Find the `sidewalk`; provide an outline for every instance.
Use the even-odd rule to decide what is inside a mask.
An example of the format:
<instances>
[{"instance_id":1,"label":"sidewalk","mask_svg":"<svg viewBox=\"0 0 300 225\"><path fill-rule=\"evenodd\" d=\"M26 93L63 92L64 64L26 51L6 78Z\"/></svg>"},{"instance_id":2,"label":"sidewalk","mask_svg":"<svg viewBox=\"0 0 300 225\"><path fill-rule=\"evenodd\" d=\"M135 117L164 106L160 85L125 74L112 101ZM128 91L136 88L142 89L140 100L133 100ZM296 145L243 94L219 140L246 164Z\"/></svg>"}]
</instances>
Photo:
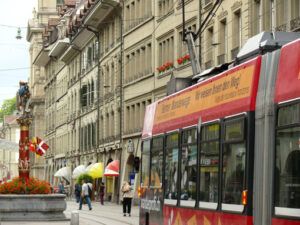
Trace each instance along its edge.
<instances>
[{"instance_id":1,"label":"sidewalk","mask_svg":"<svg viewBox=\"0 0 300 225\"><path fill-rule=\"evenodd\" d=\"M78 210L79 204L74 201L67 201L67 208L65 212L67 218L70 219L71 217L71 212L75 210L79 212L79 224L82 225L138 225L139 217L139 206L132 206L131 217L124 217L122 211L122 205L118 205L113 203L108 202L104 202L103 206L98 202L92 202L92 209L90 212L87 205L83 205L82 210ZM70 221L65 221L43 222L44 221L36 222L21 222L0 222L0 225L70 225Z\"/></svg>"}]
</instances>

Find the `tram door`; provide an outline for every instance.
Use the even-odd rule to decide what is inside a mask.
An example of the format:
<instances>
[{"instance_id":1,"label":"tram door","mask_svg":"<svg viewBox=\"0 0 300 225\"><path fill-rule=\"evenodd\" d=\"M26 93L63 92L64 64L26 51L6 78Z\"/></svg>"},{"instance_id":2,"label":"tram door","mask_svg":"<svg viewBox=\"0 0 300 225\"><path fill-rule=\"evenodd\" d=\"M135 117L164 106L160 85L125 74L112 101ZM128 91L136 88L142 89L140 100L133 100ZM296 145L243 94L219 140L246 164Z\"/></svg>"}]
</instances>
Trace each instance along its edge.
<instances>
[{"instance_id":1,"label":"tram door","mask_svg":"<svg viewBox=\"0 0 300 225\"><path fill-rule=\"evenodd\" d=\"M151 206L151 208L149 217L150 223L148 224L163 224L163 206L162 202L163 198L162 179L163 167L163 136L157 136L159 137L154 137L152 140L152 144L150 158L150 181L149 202Z\"/></svg>"}]
</instances>

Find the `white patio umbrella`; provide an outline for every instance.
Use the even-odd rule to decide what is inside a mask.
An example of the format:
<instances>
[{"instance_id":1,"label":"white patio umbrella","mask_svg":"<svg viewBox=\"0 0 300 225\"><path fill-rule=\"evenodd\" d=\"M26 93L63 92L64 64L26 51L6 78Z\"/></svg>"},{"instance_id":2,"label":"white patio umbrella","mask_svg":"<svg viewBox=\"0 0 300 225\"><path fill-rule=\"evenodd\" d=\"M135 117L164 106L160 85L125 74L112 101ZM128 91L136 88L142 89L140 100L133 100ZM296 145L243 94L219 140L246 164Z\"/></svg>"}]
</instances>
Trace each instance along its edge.
<instances>
[{"instance_id":1,"label":"white patio umbrella","mask_svg":"<svg viewBox=\"0 0 300 225\"><path fill-rule=\"evenodd\" d=\"M78 166L74 169L72 174L72 178L75 179L80 175L84 173L85 173L85 166L84 165L80 165Z\"/></svg>"},{"instance_id":2,"label":"white patio umbrella","mask_svg":"<svg viewBox=\"0 0 300 225\"><path fill-rule=\"evenodd\" d=\"M64 167L60 169L53 175L56 177L62 177L69 181L70 183L70 172L71 174L70 169L70 167Z\"/></svg>"}]
</instances>

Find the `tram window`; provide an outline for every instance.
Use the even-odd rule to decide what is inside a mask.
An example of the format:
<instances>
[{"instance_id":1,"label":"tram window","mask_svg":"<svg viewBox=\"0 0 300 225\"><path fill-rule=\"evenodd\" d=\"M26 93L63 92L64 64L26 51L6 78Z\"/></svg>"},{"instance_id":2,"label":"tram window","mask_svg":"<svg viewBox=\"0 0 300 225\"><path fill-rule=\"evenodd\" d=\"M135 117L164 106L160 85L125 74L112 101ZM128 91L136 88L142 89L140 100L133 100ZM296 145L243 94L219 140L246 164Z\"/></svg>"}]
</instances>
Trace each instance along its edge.
<instances>
[{"instance_id":1,"label":"tram window","mask_svg":"<svg viewBox=\"0 0 300 225\"><path fill-rule=\"evenodd\" d=\"M153 138L153 140L151 152L151 186L154 187L161 187L162 180L162 176L163 152L163 137L156 137L158 138Z\"/></svg>"},{"instance_id":2,"label":"tram window","mask_svg":"<svg viewBox=\"0 0 300 225\"><path fill-rule=\"evenodd\" d=\"M222 202L229 204L242 204L242 194L244 186L246 154L246 144L245 140L241 140L241 137L243 137L244 120L236 120L230 122L225 125L225 140L228 141L224 144L223 153L223 191ZM239 143L235 140L240 139ZM231 143L230 140L235 141Z\"/></svg>"},{"instance_id":3,"label":"tram window","mask_svg":"<svg viewBox=\"0 0 300 225\"><path fill-rule=\"evenodd\" d=\"M219 173L219 147L220 125L218 124L213 124L211 125L203 126L201 134L200 155L200 208L201 206L201 202L209 202L218 203L218 195Z\"/></svg>"},{"instance_id":4,"label":"tram window","mask_svg":"<svg viewBox=\"0 0 300 225\"><path fill-rule=\"evenodd\" d=\"M142 154L142 169L141 174L142 174L141 178L142 184L141 182L141 187L148 187L149 185L149 179L150 161L150 140L146 140L145 142L144 140L142 147L143 145Z\"/></svg>"},{"instance_id":5,"label":"tram window","mask_svg":"<svg viewBox=\"0 0 300 225\"><path fill-rule=\"evenodd\" d=\"M192 129L183 131L182 136L182 140L181 159L182 157L181 166L181 195L180 197L181 201L195 201L196 199L196 193L197 171L197 132L196 128Z\"/></svg>"},{"instance_id":6,"label":"tram window","mask_svg":"<svg viewBox=\"0 0 300 225\"><path fill-rule=\"evenodd\" d=\"M225 125L225 131L226 129L225 136L225 141L229 141L242 140L244 139L244 123L242 122L230 122L226 124Z\"/></svg>"},{"instance_id":7,"label":"tram window","mask_svg":"<svg viewBox=\"0 0 300 225\"><path fill-rule=\"evenodd\" d=\"M298 123L300 122L299 116L299 108L300 104L298 103L299 104L294 104L289 106L283 107L278 110L278 126L282 126L287 125Z\"/></svg>"},{"instance_id":8,"label":"tram window","mask_svg":"<svg viewBox=\"0 0 300 225\"><path fill-rule=\"evenodd\" d=\"M165 180L164 184L165 190L165 199L177 199L178 189L177 183L178 165L178 133L174 133L176 134L171 134L166 137L166 149L165 170Z\"/></svg>"},{"instance_id":9,"label":"tram window","mask_svg":"<svg viewBox=\"0 0 300 225\"><path fill-rule=\"evenodd\" d=\"M300 149L299 145L300 137L300 125L296 126L295 123L299 123L299 104L295 104L290 106L280 108L278 112L278 128L276 132L276 156L275 179L275 206L278 207L292 208L296 208L300 209ZM280 125L290 125L289 127L281 128ZM283 118L287 116L291 118Z\"/></svg>"}]
</instances>

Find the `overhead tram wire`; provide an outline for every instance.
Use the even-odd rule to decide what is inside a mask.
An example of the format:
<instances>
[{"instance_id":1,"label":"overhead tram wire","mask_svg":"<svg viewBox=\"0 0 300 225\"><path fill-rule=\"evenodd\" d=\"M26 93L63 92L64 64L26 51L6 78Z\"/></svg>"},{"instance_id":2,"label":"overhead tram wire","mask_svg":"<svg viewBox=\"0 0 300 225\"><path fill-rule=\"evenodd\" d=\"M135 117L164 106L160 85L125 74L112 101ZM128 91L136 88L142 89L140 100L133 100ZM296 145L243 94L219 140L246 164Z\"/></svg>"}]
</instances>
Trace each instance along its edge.
<instances>
[{"instance_id":1,"label":"overhead tram wire","mask_svg":"<svg viewBox=\"0 0 300 225\"><path fill-rule=\"evenodd\" d=\"M0 69L0 72L12 71L21 70L31 69L31 67L22 67L20 68L16 68L4 69Z\"/></svg>"}]
</instances>

